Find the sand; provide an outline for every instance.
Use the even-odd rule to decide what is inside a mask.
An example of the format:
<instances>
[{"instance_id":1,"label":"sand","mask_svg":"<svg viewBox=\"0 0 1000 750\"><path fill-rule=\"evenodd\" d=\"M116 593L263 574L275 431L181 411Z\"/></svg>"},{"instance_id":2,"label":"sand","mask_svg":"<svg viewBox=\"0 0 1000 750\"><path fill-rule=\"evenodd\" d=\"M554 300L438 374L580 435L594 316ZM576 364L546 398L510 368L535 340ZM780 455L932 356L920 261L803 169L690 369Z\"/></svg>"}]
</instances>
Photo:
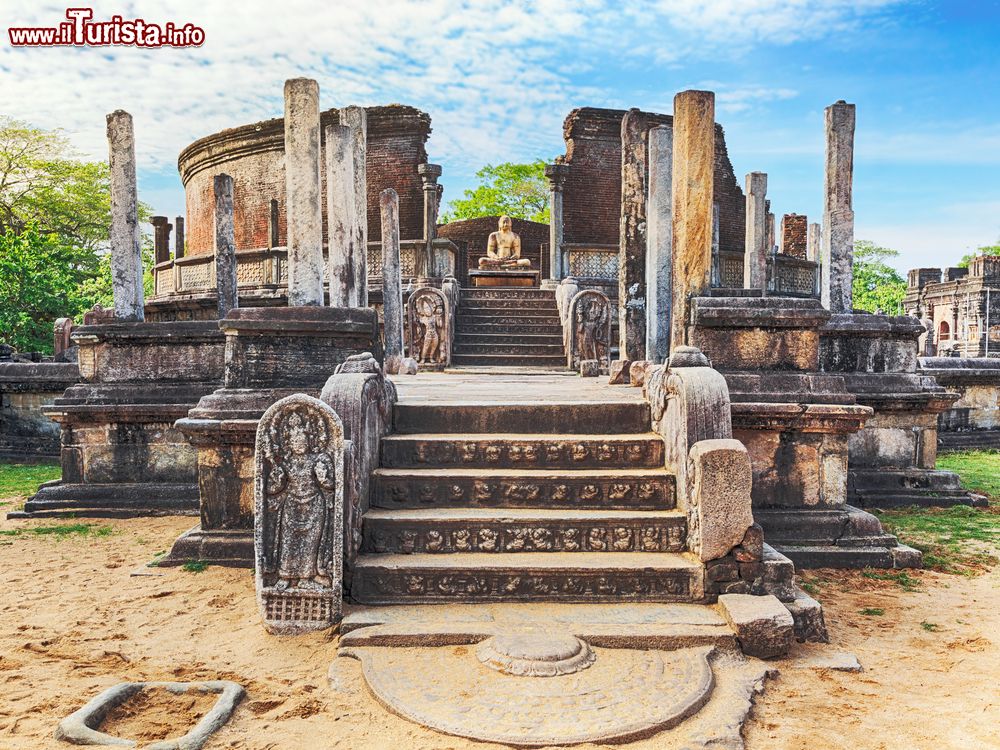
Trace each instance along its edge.
<instances>
[{"instance_id":1,"label":"sand","mask_svg":"<svg viewBox=\"0 0 1000 750\"><path fill-rule=\"evenodd\" d=\"M330 748L494 748L441 735L397 718L366 696L357 698L360 681L355 663L350 662L344 693L329 690L326 674L336 650L336 635L319 634L290 638L268 636L259 623L250 571L210 567L201 573L144 567L193 522L189 517L104 521L115 530L110 536L57 538L25 535L0 539L0 748L67 748L51 737L57 722L98 692L119 681L229 679L244 684L249 694L230 722L205 747L258 750ZM894 582L869 580L856 573L827 572L817 594L824 603L833 640L829 648L798 647L795 659L780 661L781 676L770 682L745 731L748 748L757 749L1000 748L1000 570L974 578L918 572L919 591L905 592ZM802 666L807 660L847 652L855 654L866 670L859 674ZM626 747L662 748L655 737ZM2 521L0 528L23 528L37 522ZM863 608L883 608L883 616L860 616Z\"/></svg>"}]
</instances>

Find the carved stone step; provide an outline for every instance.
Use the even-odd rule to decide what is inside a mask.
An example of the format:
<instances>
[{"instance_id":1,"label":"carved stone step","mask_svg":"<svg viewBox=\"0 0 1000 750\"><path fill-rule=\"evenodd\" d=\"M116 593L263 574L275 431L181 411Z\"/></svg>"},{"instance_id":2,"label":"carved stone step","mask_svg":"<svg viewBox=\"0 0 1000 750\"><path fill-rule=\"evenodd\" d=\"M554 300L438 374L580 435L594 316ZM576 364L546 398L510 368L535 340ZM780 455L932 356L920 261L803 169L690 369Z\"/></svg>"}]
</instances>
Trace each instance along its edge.
<instances>
[{"instance_id":1,"label":"carved stone step","mask_svg":"<svg viewBox=\"0 0 1000 750\"><path fill-rule=\"evenodd\" d=\"M536 434L426 434L390 435L381 440L381 465L386 468L409 467L447 468L452 467L580 469L591 468L661 468L664 464L664 445L660 436L635 434L598 436L583 434L540 435Z\"/></svg>"},{"instance_id":2,"label":"carved stone step","mask_svg":"<svg viewBox=\"0 0 1000 750\"><path fill-rule=\"evenodd\" d=\"M351 597L364 604L385 604L397 602L429 603L445 601L604 601L693 602L704 598L703 566L688 555L675 553L638 553L610 556L605 553L536 553L474 553L451 555L420 554L406 555L363 555L356 561L351 588Z\"/></svg>"},{"instance_id":3,"label":"carved stone step","mask_svg":"<svg viewBox=\"0 0 1000 750\"><path fill-rule=\"evenodd\" d=\"M473 313L484 311L525 310L559 310L554 300L542 299L482 299L466 300L462 299L458 310Z\"/></svg>"},{"instance_id":4,"label":"carved stone step","mask_svg":"<svg viewBox=\"0 0 1000 750\"><path fill-rule=\"evenodd\" d=\"M467 346L471 345L492 346L511 346L518 345L528 349L533 349L540 346L555 346L562 350L562 336L557 334L507 333L503 334L493 333L479 333L457 332L455 339L455 345Z\"/></svg>"},{"instance_id":5,"label":"carved stone step","mask_svg":"<svg viewBox=\"0 0 1000 750\"><path fill-rule=\"evenodd\" d=\"M494 469L453 469L378 469L373 473L372 506L387 508L408 508L456 506L490 508L547 508L662 510L672 509L675 504L675 478L664 469L643 469L582 470L578 471Z\"/></svg>"},{"instance_id":6,"label":"carved stone step","mask_svg":"<svg viewBox=\"0 0 1000 750\"><path fill-rule=\"evenodd\" d=\"M631 400L627 401L587 403L585 408L573 403L511 403L498 407L494 404L482 403L397 403L394 413L395 433L408 434L441 433L520 433L609 435L613 434L646 433L650 432L650 410L645 402Z\"/></svg>"},{"instance_id":7,"label":"carved stone step","mask_svg":"<svg viewBox=\"0 0 1000 750\"><path fill-rule=\"evenodd\" d=\"M488 322L481 322L475 323L459 318L457 325L456 336L464 336L470 334L491 334L544 335L553 336L562 339L562 326L557 322L494 322L491 317Z\"/></svg>"},{"instance_id":8,"label":"carved stone step","mask_svg":"<svg viewBox=\"0 0 1000 750\"><path fill-rule=\"evenodd\" d=\"M516 367L566 369L566 356L532 356L520 354L504 355L463 354L457 353L452 355L452 364L456 367L462 366L477 367Z\"/></svg>"},{"instance_id":9,"label":"carved stone step","mask_svg":"<svg viewBox=\"0 0 1000 750\"><path fill-rule=\"evenodd\" d=\"M371 509L364 516L362 553L413 553L518 552L683 552L686 539L686 515L681 511L587 511L528 509L425 508L391 510Z\"/></svg>"},{"instance_id":10,"label":"carved stone step","mask_svg":"<svg viewBox=\"0 0 1000 750\"><path fill-rule=\"evenodd\" d=\"M55 482L42 485L37 493L26 501L21 517L30 517L36 513L39 517L51 517L73 515L92 517L126 517L146 515L196 515L198 511L198 489L196 484L139 484L135 483L109 484L79 484Z\"/></svg>"},{"instance_id":11,"label":"carved stone step","mask_svg":"<svg viewBox=\"0 0 1000 750\"><path fill-rule=\"evenodd\" d=\"M488 289L471 287L461 289L460 296L462 300L501 299L545 299L555 301L555 290L549 290L525 288L493 289Z\"/></svg>"},{"instance_id":12,"label":"carved stone step","mask_svg":"<svg viewBox=\"0 0 1000 750\"><path fill-rule=\"evenodd\" d=\"M528 344L493 342L485 343L477 341L469 342L460 339L456 339L453 350L453 354L474 354L495 356L499 355L540 356L565 357L562 343L532 343ZM509 337L513 340L518 337Z\"/></svg>"}]
</instances>

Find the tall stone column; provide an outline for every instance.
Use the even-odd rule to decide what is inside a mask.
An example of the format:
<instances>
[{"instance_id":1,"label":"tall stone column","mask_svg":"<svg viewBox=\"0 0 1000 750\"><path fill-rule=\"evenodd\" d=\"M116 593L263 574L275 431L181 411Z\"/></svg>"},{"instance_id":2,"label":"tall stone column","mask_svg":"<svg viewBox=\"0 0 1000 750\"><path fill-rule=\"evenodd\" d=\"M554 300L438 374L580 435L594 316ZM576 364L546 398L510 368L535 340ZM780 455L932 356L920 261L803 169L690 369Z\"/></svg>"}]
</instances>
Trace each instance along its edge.
<instances>
[{"instance_id":1,"label":"tall stone column","mask_svg":"<svg viewBox=\"0 0 1000 750\"><path fill-rule=\"evenodd\" d=\"M386 372L397 373L403 354L403 309L401 276L398 195L395 190L389 188L380 192L380 203L382 246L384 344Z\"/></svg>"},{"instance_id":2,"label":"tall stone column","mask_svg":"<svg viewBox=\"0 0 1000 750\"><path fill-rule=\"evenodd\" d=\"M825 196L821 246L822 266L822 304L833 313L851 313L853 309L852 291L853 271L854 217L852 198L854 134L856 117L855 106L841 100L825 109L826 145Z\"/></svg>"},{"instance_id":3,"label":"tall stone column","mask_svg":"<svg viewBox=\"0 0 1000 750\"><path fill-rule=\"evenodd\" d=\"M357 307L357 298L353 265L354 243L356 239L355 223L357 216L355 209L354 174L352 129L345 125L336 124L325 126L325 147L327 188L328 258L329 303L331 307Z\"/></svg>"},{"instance_id":4,"label":"tall stone column","mask_svg":"<svg viewBox=\"0 0 1000 750\"><path fill-rule=\"evenodd\" d=\"M767 203L768 209L766 217L767 252L769 255L775 253L777 245L776 243L775 216L770 210L770 202L768 199Z\"/></svg>"},{"instance_id":5,"label":"tall stone column","mask_svg":"<svg viewBox=\"0 0 1000 750\"><path fill-rule=\"evenodd\" d=\"M647 300L646 357L655 363L662 363L670 355L670 323L672 299L671 287L673 222L672 213L673 126L661 125L648 130L648 182L646 266Z\"/></svg>"},{"instance_id":6,"label":"tall stone column","mask_svg":"<svg viewBox=\"0 0 1000 750\"><path fill-rule=\"evenodd\" d=\"M562 251L564 223L563 198L563 187L571 166L561 163L545 165L544 172L549 184L550 210L549 237L549 278L542 283L544 288L554 288L568 274L567 261Z\"/></svg>"},{"instance_id":7,"label":"tall stone column","mask_svg":"<svg viewBox=\"0 0 1000 750\"><path fill-rule=\"evenodd\" d=\"M766 199L767 175L762 172L751 172L745 177L746 193L746 225L744 263L744 288L765 290L766 286L768 243Z\"/></svg>"},{"instance_id":8,"label":"tall stone column","mask_svg":"<svg viewBox=\"0 0 1000 750\"><path fill-rule=\"evenodd\" d=\"M619 305L620 359L633 361L646 359L646 213L647 143L644 118L638 109L632 108L623 117L621 128L621 205L619 239Z\"/></svg>"},{"instance_id":9,"label":"tall stone column","mask_svg":"<svg viewBox=\"0 0 1000 750\"><path fill-rule=\"evenodd\" d=\"M279 205L277 199L271 199L269 203L269 222L268 226L269 246L271 248L277 247L279 243Z\"/></svg>"},{"instance_id":10,"label":"tall stone column","mask_svg":"<svg viewBox=\"0 0 1000 750\"><path fill-rule=\"evenodd\" d=\"M213 181L215 204L215 260L218 316L221 321L230 311L238 306L237 277L237 262L235 250L233 192L233 178L226 174L217 174Z\"/></svg>"},{"instance_id":11,"label":"tall stone column","mask_svg":"<svg viewBox=\"0 0 1000 750\"><path fill-rule=\"evenodd\" d=\"M434 164L425 163L418 165L417 169L422 181L423 203L423 217L424 267L418 276L440 278L446 274L434 254L433 247L433 241L436 236L438 197L438 179L442 173L442 166Z\"/></svg>"},{"instance_id":12,"label":"tall stone column","mask_svg":"<svg viewBox=\"0 0 1000 750\"><path fill-rule=\"evenodd\" d=\"M340 110L340 123L352 129L352 146L355 218L353 223L354 231L350 260L354 276L353 288L350 297L353 304L359 307L368 307L367 276L368 272L367 253L368 230L366 153L367 149L367 125L366 112L363 107L351 106Z\"/></svg>"},{"instance_id":13,"label":"tall stone column","mask_svg":"<svg viewBox=\"0 0 1000 750\"><path fill-rule=\"evenodd\" d=\"M112 220L110 238L113 293L115 316L118 320L140 322L144 320L144 303L143 276L137 203L135 149L132 115L120 109L106 116L109 147L110 179Z\"/></svg>"},{"instance_id":14,"label":"tall stone column","mask_svg":"<svg viewBox=\"0 0 1000 750\"><path fill-rule=\"evenodd\" d=\"M171 226L166 216L152 216L150 221L154 229L154 264L158 264L166 262L170 260L169 238Z\"/></svg>"},{"instance_id":15,"label":"tall stone column","mask_svg":"<svg viewBox=\"0 0 1000 750\"><path fill-rule=\"evenodd\" d=\"M676 94L674 101L673 183L673 234L672 277L673 299L671 318L671 351L687 344L687 324L690 318L690 300L709 291L712 247L712 216L714 181L715 128L714 115L714 92L690 90Z\"/></svg>"},{"instance_id":16,"label":"tall stone column","mask_svg":"<svg viewBox=\"0 0 1000 750\"><path fill-rule=\"evenodd\" d=\"M821 235L821 225L818 223L810 223L808 229L807 245L806 254L806 259L818 264L820 257Z\"/></svg>"},{"instance_id":17,"label":"tall stone column","mask_svg":"<svg viewBox=\"0 0 1000 750\"><path fill-rule=\"evenodd\" d=\"M299 78L287 80L284 87L285 107L285 156L288 271L288 306L323 305L323 275L322 197L321 192L319 86L315 80Z\"/></svg>"},{"instance_id":18,"label":"tall stone column","mask_svg":"<svg viewBox=\"0 0 1000 750\"><path fill-rule=\"evenodd\" d=\"M185 242L184 217L178 215L175 219L175 249L174 258L177 259L183 258L185 253Z\"/></svg>"}]
</instances>

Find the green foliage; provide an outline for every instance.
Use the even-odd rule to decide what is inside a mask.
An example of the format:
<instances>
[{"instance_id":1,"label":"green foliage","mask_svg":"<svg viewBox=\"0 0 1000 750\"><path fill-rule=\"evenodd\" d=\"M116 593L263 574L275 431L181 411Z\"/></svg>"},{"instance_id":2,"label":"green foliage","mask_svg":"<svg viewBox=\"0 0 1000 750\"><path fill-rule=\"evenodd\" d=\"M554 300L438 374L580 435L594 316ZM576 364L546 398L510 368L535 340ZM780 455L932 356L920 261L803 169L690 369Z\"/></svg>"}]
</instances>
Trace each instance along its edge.
<instances>
[{"instance_id":1,"label":"green foliage","mask_svg":"<svg viewBox=\"0 0 1000 750\"><path fill-rule=\"evenodd\" d=\"M884 608L878 608L868 607L860 610L859 613L864 616L884 616Z\"/></svg>"},{"instance_id":2,"label":"green foliage","mask_svg":"<svg viewBox=\"0 0 1000 750\"><path fill-rule=\"evenodd\" d=\"M887 572L872 570L867 570L862 573L862 577L874 580L887 581L891 581L897 583L904 591L909 592L917 590L920 582L906 571L892 572Z\"/></svg>"},{"instance_id":3,"label":"green foliage","mask_svg":"<svg viewBox=\"0 0 1000 750\"><path fill-rule=\"evenodd\" d=\"M971 260L981 255L1000 256L1000 243L992 245L978 247L975 252L964 255L957 266L961 268L967 268Z\"/></svg>"},{"instance_id":4,"label":"green foliage","mask_svg":"<svg viewBox=\"0 0 1000 750\"><path fill-rule=\"evenodd\" d=\"M41 483L61 478L61 468L57 462L45 462L28 464L16 463L0 463L0 499L20 499L34 493Z\"/></svg>"},{"instance_id":5,"label":"green foliage","mask_svg":"<svg viewBox=\"0 0 1000 750\"><path fill-rule=\"evenodd\" d=\"M112 526L99 526L95 524L76 523L47 526L37 526L6 530L0 530L0 536L8 536L19 537L27 535L40 536L52 536L58 538L63 538L71 536L98 537L110 536L113 532Z\"/></svg>"},{"instance_id":6,"label":"green foliage","mask_svg":"<svg viewBox=\"0 0 1000 750\"><path fill-rule=\"evenodd\" d=\"M544 223L549 222L548 188L544 174L545 160L537 160L527 164L502 163L497 165L486 165L475 174L480 183L474 190L464 190L464 197L450 202L448 209L441 218L442 223L481 217L507 215L511 217Z\"/></svg>"},{"instance_id":7,"label":"green foliage","mask_svg":"<svg viewBox=\"0 0 1000 750\"><path fill-rule=\"evenodd\" d=\"M208 563L204 561L198 560L196 561L190 561L186 562L182 565L182 569L187 572L198 573L205 571L208 567Z\"/></svg>"},{"instance_id":8,"label":"green foliage","mask_svg":"<svg viewBox=\"0 0 1000 750\"><path fill-rule=\"evenodd\" d=\"M895 315L902 315L902 302L906 292L906 280L885 260L899 256L899 251L881 247L868 240L856 240L854 247L853 305L856 309Z\"/></svg>"},{"instance_id":9,"label":"green foliage","mask_svg":"<svg viewBox=\"0 0 1000 750\"><path fill-rule=\"evenodd\" d=\"M939 625L926 621L921 621L921 627L926 631L931 632L935 632L939 630Z\"/></svg>"}]
</instances>

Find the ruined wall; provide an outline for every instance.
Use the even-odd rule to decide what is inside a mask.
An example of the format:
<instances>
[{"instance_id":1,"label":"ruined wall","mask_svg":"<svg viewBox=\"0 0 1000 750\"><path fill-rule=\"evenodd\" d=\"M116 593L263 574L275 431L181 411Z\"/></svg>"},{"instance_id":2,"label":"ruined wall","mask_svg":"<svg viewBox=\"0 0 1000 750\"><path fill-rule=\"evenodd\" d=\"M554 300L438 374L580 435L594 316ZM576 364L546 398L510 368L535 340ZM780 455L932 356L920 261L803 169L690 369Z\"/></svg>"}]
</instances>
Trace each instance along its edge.
<instances>
[{"instance_id":1,"label":"ruined wall","mask_svg":"<svg viewBox=\"0 0 1000 750\"><path fill-rule=\"evenodd\" d=\"M565 155L563 159L571 168L564 187L564 242L569 243L618 245L621 193L621 122L626 111L586 107L573 110L567 117L564 124ZM717 124L716 131L714 201L719 204L720 222L720 250L743 252L745 231L745 197L737 181L729 158L723 128ZM643 113L649 126L672 123L672 115Z\"/></svg>"},{"instance_id":2,"label":"ruined wall","mask_svg":"<svg viewBox=\"0 0 1000 750\"><path fill-rule=\"evenodd\" d=\"M178 169L185 188L187 255L209 254L214 248L214 204L213 177L224 171L234 179L234 222L236 249L266 248L269 244L270 200L278 200L278 246L286 245L284 150L284 123L282 117L254 124L225 130L194 142L183 151L178 160ZM380 240L378 197L381 190L392 186L400 195L400 239L416 239L422 237L423 195L417 165L427 161L425 145L431 129L429 115L409 106L391 105L366 108L368 128L367 157L369 241ZM327 125L339 123L339 110L321 112L321 129ZM321 172L325 196L325 158ZM324 238L326 234L326 208L324 199Z\"/></svg>"},{"instance_id":3,"label":"ruined wall","mask_svg":"<svg viewBox=\"0 0 1000 750\"><path fill-rule=\"evenodd\" d=\"M807 236L808 220L805 215L791 214L784 214L781 220L781 252L786 255L802 259L807 259Z\"/></svg>"},{"instance_id":4,"label":"ruined wall","mask_svg":"<svg viewBox=\"0 0 1000 750\"><path fill-rule=\"evenodd\" d=\"M439 225L437 232L439 237L449 239L464 250L456 265L456 275L464 284L467 280L467 272L476 268L480 257L485 256L488 238L491 233L497 230L498 217L481 217ZM532 262L532 270L541 270L540 279L548 278L549 264L548 252L542 253L542 245L549 242L549 225L542 223L512 218L512 228L521 238L522 257L529 258Z\"/></svg>"},{"instance_id":5,"label":"ruined wall","mask_svg":"<svg viewBox=\"0 0 1000 750\"><path fill-rule=\"evenodd\" d=\"M64 390L79 380L79 372L75 363L0 363L0 456L22 459L45 456L52 457L60 455L60 427L43 414L42 410L63 394Z\"/></svg>"}]
</instances>

